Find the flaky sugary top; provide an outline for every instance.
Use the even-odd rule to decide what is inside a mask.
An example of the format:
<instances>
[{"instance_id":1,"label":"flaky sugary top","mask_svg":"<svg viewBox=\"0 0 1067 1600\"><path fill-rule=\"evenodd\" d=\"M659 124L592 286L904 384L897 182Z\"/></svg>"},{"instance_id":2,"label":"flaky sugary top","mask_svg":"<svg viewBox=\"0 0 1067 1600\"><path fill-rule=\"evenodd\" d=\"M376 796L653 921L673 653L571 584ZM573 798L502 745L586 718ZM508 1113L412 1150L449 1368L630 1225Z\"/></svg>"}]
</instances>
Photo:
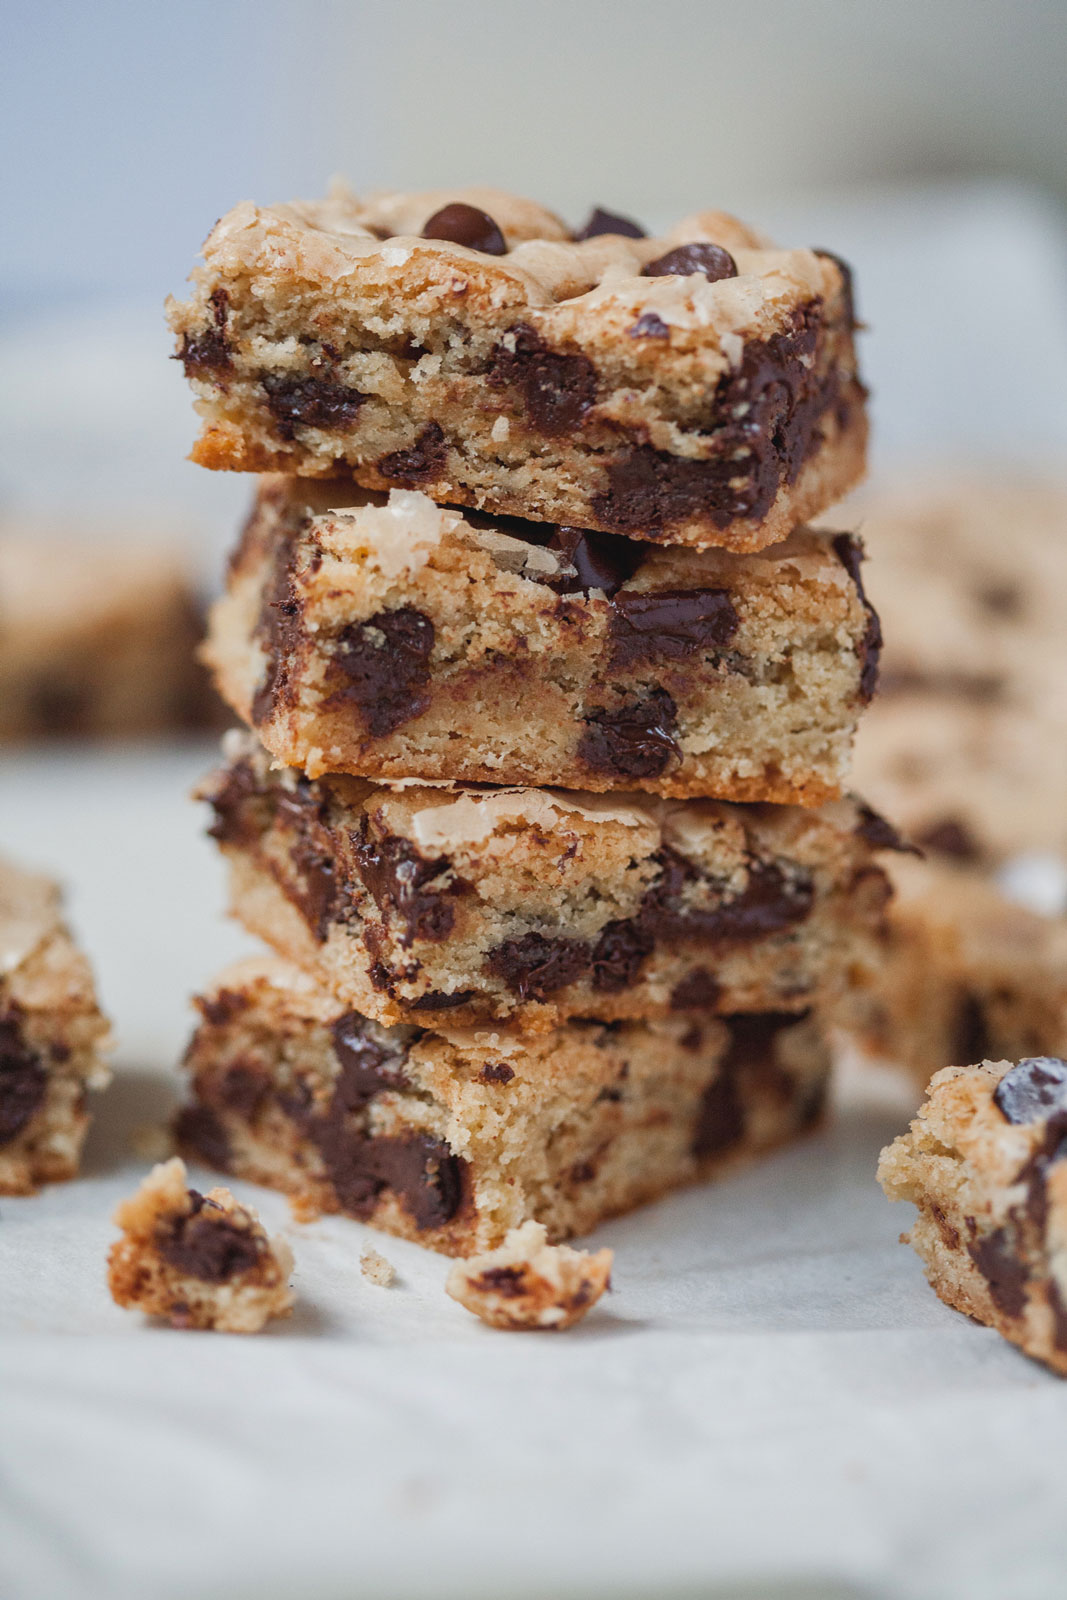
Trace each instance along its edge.
<instances>
[{"instance_id":1,"label":"flaky sugary top","mask_svg":"<svg viewBox=\"0 0 1067 1600\"><path fill-rule=\"evenodd\" d=\"M27 871L0 856L0 977L13 973L62 925L60 890L48 877Z\"/></svg>"},{"instance_id":2,"label":"flaky sugary top","mask_svg":"<svg viewBox=\"0 0 1067 1600\"><path fill-rule=\"evenodd\" d=\"M761 234L724 212L704 211L688 215L666 233L652 238L628 220L597 213L577 236L550 211L532 201L489 188L374 194L363 200L337 181L325 199L262 207L242 202L219 221L203 247L209 272L227 277L261 271L339 285L344 281L393 282L399 274L490 305L544 310L561 307L580 316L621 314L628 325L645 313L676 329L717 333L730 360L741 358L728 338L779 320L800 301L831 294L842 287L843 273L834 258L808 249L777 249ZM718 252L703 252L706 270L672 254L684 246L719 246Z\"/></svg>"}]
</instances>

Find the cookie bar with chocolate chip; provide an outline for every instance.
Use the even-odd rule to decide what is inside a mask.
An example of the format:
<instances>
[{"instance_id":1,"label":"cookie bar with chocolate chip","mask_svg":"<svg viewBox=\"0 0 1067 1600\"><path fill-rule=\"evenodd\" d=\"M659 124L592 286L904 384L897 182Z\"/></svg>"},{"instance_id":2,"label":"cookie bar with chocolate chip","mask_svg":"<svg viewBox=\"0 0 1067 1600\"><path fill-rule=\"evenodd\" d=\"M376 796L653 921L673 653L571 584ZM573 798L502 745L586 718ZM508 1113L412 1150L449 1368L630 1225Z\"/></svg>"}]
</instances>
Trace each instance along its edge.
<instances>
[{"instance_id":1,"label":"cookie bar with chocolate chip","mask_svg":"<svg viewBox=\"0 0 1067 1600\"><path fill-rule=\"evenodd\" d=\"M121 1204L113 1219L124 1235L109 1251L109 1289L118 1305L168 1320L173 1328L257 1333L270 1319L289 1315L294 1301L288 1284L293 1268L292 1253L284 1239L269 1239L255 1212L237 1202L227 1188L214 1188L206 1196L187 1188L185 1164L177 1157L154 1168L135 1195Z\"/></svg>"},{"instance_id":2,"label":"cookie bar with chocolate chip","mask_svg":"<svg viewBox=\"0 0 1067 1600\"><path fill-rule=\"evenodd\" d=\"M332 771L371 777L560 785L595 791L621 788L749 801L815 804L839 796L858 716L874 690L880 634L859 580L860 546L849 536L798 531L760 556L669 548L625 538L444 509L418 491L393 491L388 498L280 477L265 481L230 570L228 593L214 607L207 653L223 696L256 731L276 760L315 775Z\"/></svg>"},{"instance_id":3,"label":"cookie bar with chocolate chip","mask_svg":"<svg viewBox=\"0 0 1067 1600\"><path fill-rule=\"evenodd\" d=\"M1041 1052L1067 1053L1067 920L1043 915L1010 901L993 880L973 869L936 860L898 859L888 869L896 893L888 909L881 959L867 967L843 1003L843 1024L867 1053L903 1066L924 1086L933 1070L980 1058L1017 1058Z\"/></svg>"},{"instance_id":4,"label":"cookie bar with chocolate chip","mask_svg":"<svg viewBox=\"0 0 1067 1600\"><path fill-rule=\"evenodd\" d=\"M90 1118L87 1108L88 1090L105 1086L111 1077L104 1058L110 1030L98 1007L90 968L62 919L59 890L50 880L23 870L0 858L0 1194L31 1194L40 1184L75 1177Z\"/></svg>"},{"instance_id":5,"label":"cookie bar with chocolate chip","mask_svg":"<svg viewBox=\"0 0 1067 1600\"><path fill-rule=\"evenodd\" d=\"M685 544L753 552L785 537L792 527L833 503L863 475L866 431L865 392L857 373L849 272L835 256L807 249L779 250L734 218L714 211L692 215L656 239L622 220L600 217L576 235L542 206L490 189L382 195L363 201L340 185L324 200L263 208L244 202L217 223L206 243L188 303L169 303L170 321L204 426L192 458L208 467L329 477L348 472L366 488L421 488L434 499L537 520Z\"/></svg>"},{"instance_id":6,"label":"cookie bar with chocolate chip","mask_svg":"<svg viewBox=\"0 0 1067 1600\"><path fill-rule=\"evenodd\" d=\"M913 1202L919 1214L907 1237L921 1259L930 1284L944 1302L998 1331L1027 1354L1067 1377L1067 1061L1040 1055L1019 1061L989 1061L942 1070L932 1078L926 1101L909 1130L882 1153L878 1177L889 1199Z\"/></svg>"},{"instance_id":7,"label":"cookie bar with chocolate chip","mask_svg":"<svg viewBox=\"0 0 1067 1600\"><path fill-rule=\"evenodd\" d=\"M570 1016L651 1017L694 1008L733 1011L802 1010L835 991L872 955L888 889L875 855L888 842L886 825L851 799L816 809L652 800L635 794L611 798L529 788L487 790L380 786L348 777L307 778L288 769L277 771L248 735L227 735L230 763L202 788L215 810L213 833L230 863L232 906L246 926L366 1015L386 1023L514 1019L530 1030L551 1026Z\"/></svg>"},{"instance_id":8,"label":"cookie bar with chocolate chip","mask_svg":"<svg viewBox=\"0 0 1067 1600\"><path fill-rule=\"evenodd\" d=\"M385 1028L352 1011L287 962L260 957L231 968L198 1003L202 1018L186 1054L194 1096L177 1120L177 1135L187 1153L241 1177L285 1190L302 1220L337 1210L451 1255L470 1255L500 1245L510 1230L530 1220L542 1223L553 1240L588 1231L601 1221L688 1183L727 1171L815 1125L821 1113L830 1056L814 1014L675 1017L656 1022L599 1023L583 1019L532 1037L507 1028L427 1030L411 1026Z\"/></svg>"}]
</instances>

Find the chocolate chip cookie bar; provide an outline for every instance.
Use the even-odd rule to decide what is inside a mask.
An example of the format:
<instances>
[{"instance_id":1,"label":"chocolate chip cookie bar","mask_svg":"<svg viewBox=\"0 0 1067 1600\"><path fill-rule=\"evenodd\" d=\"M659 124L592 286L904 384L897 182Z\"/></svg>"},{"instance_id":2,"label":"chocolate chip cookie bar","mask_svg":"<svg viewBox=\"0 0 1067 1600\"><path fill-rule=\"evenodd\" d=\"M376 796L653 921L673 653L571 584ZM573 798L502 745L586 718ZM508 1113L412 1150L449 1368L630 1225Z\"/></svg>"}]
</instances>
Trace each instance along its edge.
<instances>
[{"instance_id":1,"label":"chocolate chip cookie bar","mask_svg":"<svg viewBox=\"0 0 1067 1600\"><path fill-rule=\"evenodd\" d=\"M845 1025L867 1053L904 1066L924 1086L933 1070L980 1059L1015 1059L1037 1053L1067 1053L1067 919L1041 915L1009 900L992 881L976 871L934 860L897 859L888 869L896 891L888 913L880 961L867 967L844 1001Z\"/></svg>"},{"instance_id":2,"label":"chocolate chip cookie bar","mask_svg":"<svg viewBox=\"0 0 1067 1600\"><path fill-rule=\"evenodd\" d=\"M533 789L387 788L347 776L310 780L288 769L277 771L247 735L227 735L231 762L200 791L214 807L213 833L230 863L232 907L248 929L309 971L350 1005L381 1022L467 1023L512 1019L533 1030L576 1015L601 1018L656 1017L696 1007L726 1011L802 1010L838 988L870 954L889 891L875 854L889 840L886 825L855 801L832 802L820 809L606 797Z\"/></svg>"},{"instance_id":3,"label":"chocolate chip cookie bar","mask_svg":"<svg viewBox=\"0 0 1067 1600\"><path fill-rule=\"evenodd\" d=\"M220 708L194 655L202 627L185 563L173 551L129 543L64 537L20 523L0 527L0 742L62 737L105 738L150 736L177 730L223 725Z\"/></svg>"},{"instance_id":4,"label":"chocolate chip cookie bar","mask_svg":"<svg viewBox=\"0 0 1067 1600\"><path fill-rule=\"evenodd\" d=\"M32 1194L40 1184L75 1177L88 1124L87 1091L105 1086L111 1077L104 1060L110 1030L98 1007L90 968L62 919L59 890L50 880L23 870L0 858L0 1194Z\"/></svg>"},{"instance_id":5,"label":"chocolate chip cookie bar","mask_svg":"<svg viewBox=\"0 0 1067 1600\"><path fill-rule=\"evenodd\" d=\"M1041 1055L1018 1062L990 1061L942 1070L932 1078L927 1099L909 1131L883 1152L878 1177L889 1199L913 1202L919 1216L906 1238L918 1253L932 1287L944 1302L995 1329L1029 1355L1067 1376L1067 1061Z\"/></svg>"},{"instance_id":6,"label":"chocolate chip cookie bar","mask_svg":"<svg viewBox=\"0 0 1067 1600\"><path fill-rule=\"evenodd\" d=\"M113 1299L121 1306L168 1320L173 1328L257 1333L270 1319L289 1315L294 1301L288 1284L293 1268L292 1253L283 1238L269 1239L254 1211L239 1204L226 1188L214 1188L205 1196L187 1187L184 1163L176 1158L155 1167L136 1194L119 1206L114 1219L124 1236L110 1250L108 1280Z\"/></svg>"},{"instance_id":7,"label":"chocolate chip cookie bar","mask_svg":"<svg viewBox=\"0 0 1067 1600\"><path fill-rule=\"evenodd\" d=\"M814 1125L822 1108L829 1058L821 1027L813 1014L676 1017L656 1022L575 1022L531 1036L507 1028L426 1030L408 1025L386 1028L350 1010L297 969L270 957L231 968L198 1003L202 1018L186 1056L194 1098L178 1118L177 1135L187 1153L233 1174L287 1191L301 1219L337 1210L450 1255L469 1255L501 1245L509 1231L530 1220L541 1222L552 1240L589 1231L599 1222L688 1183L729 1170Z\"/></svg>"},{"instance_id":8,"label":"chocolate chip cookie bar","mask_svg":"<svg viewBox=\"0 0 1067 1600\"><path fill-rule=\"evenodd\" d=\"M545 1225L531 1220L510 1231L498 1249L453 1264L446 1282L446 1293L490 1326L511 1331L567 1329L582 1319L610 1287L613 1251L605 1249L594 1253L548 1243Z\"/></svg>"},{"instance_id":9,"label":"chocolate chip cookie bar","mask_svg":"<svg viewBox=\"0 0 1067 1600\"><path fill-rule=\"evenodd\" d=\"M839 498L864 472L865 392L857 374L850 273L835 256L807 249L780 250L723 212L692 214L662 237L647 237L634 223L599 214L576 234L542 206L490 189L357 197L339 185L324 200L269 207L241 204L215 225L188 303L169 303L169 320L204 426L192 458L207 467L328 477L348 472L366 488L421 488L434 499L542 521L703 547L758 551Z\"/></svg>"},{"instance_id":10,"label":"chocolate chip cookie bar","mask_svg":"<svg viewBox=\"0 0 1067 1600\"><path fill-rule=\"evenodd\" d=\"M633 539L442 509L419 491L392 491L388 498L276 477L265 481L231 568L228 593L214 606L207 655L224 698L253 727L276 760L315 775L333 770L371 777L562 785L595 792L619 787L747 801L816 804L839 795L858 718L874 689L881 634L858 577L861 548L850 536L798 531L760 556L660 547Z\"/></svg>"}]
</instances>

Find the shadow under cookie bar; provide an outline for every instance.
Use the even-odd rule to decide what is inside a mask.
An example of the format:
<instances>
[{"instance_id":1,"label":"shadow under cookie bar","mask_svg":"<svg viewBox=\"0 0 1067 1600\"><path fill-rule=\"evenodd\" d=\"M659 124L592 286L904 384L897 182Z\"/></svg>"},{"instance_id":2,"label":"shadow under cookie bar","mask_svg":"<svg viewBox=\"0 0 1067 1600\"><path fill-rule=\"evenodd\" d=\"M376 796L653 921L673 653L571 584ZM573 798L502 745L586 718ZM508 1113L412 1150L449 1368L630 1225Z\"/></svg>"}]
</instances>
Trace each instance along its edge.
<instances>
[{"instance_id":1,"label":"shadow under cookie bar","mask_svg":"<svg viewBox=\"0 0 1067 1600\"><path fill-rule=\"evenodd\" d=\"M609 1024L580 1021L535 1037L499 1030L383 1028L344 1007L289 964L265 957L230 969L198 1003L202 1018L186 1054L194 1098L179 1116L176 1129L186 1154L241 1177L287 1191L300 1218L338 1210L448 1254L468 1255L500 1244L508 1230L531 1218L545 1224L553 1240L586 1232L603 1220L691 1182L728 1170L813 1126L821 1115L829 1061L824 1035L814 1016L777 1014Z\"/></svg>"},{"instance_id":2,"label":"shadow under cookie bar","mask_svg":"<svg viewBox=\"0 0 1067 1600\"><path fill-rule=\"evenodd\" d=\"M189 302L169 304L169 321L205 427L192 457L206 467L330 477L347 472L367 488L419 487L441 502L671 542L752 551L773 543L838 499L863 474L866 442L865 391L857 373L849 269L826 252L775 249L737 220L715 211L690 216L660 238L600 232L577 238L548 210L500 192L387 195L365 202L337 189L324 201L263 208L243 203L221 220L208 238ZM439 216L457 207L486 219L481 231L441 227Z\"/></svg>"},{"instance_id":3,"label":"shadow under cookie bar","mask_svg":"<svg viewBox=\"0 0 1067 1600\"><path fill-rule=\"evenodd\" d=\"M389 498L293 479L266 479L231 565L227 593L213 609L206 653L223 696L279 761L315 776L331 770L375 777L557 785L590 791L639 788L660 794L817 805L840 794L858 718L874 691L881 634L858 577L862 548L850 535L800 530L759 556L663 547L623 537L441 509L420 492L394 491Z\"/></svg>"},{"instance_id":4,"label":"shadow under cookie bar","mask_svg":"<svg viewBox=\"0 0 1067 1600\"><path fill-rule=\"evenodd\" d=\"M1067 1061L1042 1055L1013 1064L1005 1060L951 1067L933 1075L926 1100L910 1129L881 1154L878 1177L889 1199L913 1202L919 1214L906 1238L919 1255L931 1286L944 1302L993 1328L1030 1355L1067 1374Z\"/></svg>"},{"instance_id":5,"label":"shadow under cookie bar","mask_svg":"<svg viewBox=\"0 0 1067 1600\"><path fill-rule=\"evenodd\" d=\"M98 1008L90 968L62 920L58 890L49 880L21 870L0 858L0 1194L30 1194L41 1184L75 1177L90 1118L87 1109L88 1089L104 1087L110 1078L104 1055L110 1028Z\"/></svg>"},{"instance_id":6,"label":"shadow under cookie bar","mask_svg":"<svg viewBox=\"0 0 1067 1600\"><path fill-rule=\"evenodd\" d=\"M696 1007L727 1012L803 1009L833 994L874 955L888 890L875 855L894 838L883 822L855 801L834 802L820 809L651 800L638 795L601 797L535 789L445 790L413 786L391 789L343 776L313 780L271 766L249 736L229 735L230 763L200 791L215 808L212 832L230 863L232 908L248 928L366 1015L383 1022L458 1023L511 1019L526 1029L542 1029L574 1015L607 1019L664 1016Z\"/></svg>"}]
</instances>

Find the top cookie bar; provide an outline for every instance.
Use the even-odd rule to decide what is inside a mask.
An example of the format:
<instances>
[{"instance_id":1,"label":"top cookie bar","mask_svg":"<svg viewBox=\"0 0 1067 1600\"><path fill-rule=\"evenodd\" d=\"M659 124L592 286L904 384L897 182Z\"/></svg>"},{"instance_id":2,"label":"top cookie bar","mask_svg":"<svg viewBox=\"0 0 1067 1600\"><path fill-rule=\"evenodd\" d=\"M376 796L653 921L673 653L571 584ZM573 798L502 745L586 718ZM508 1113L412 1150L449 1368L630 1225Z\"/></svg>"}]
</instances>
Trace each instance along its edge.
<instances>
[{"instance_id":1,"label":"top cookie bar","mask_svg":"<svg viewBox=\"0 0 1067 1600\"><path fill-rule=\"evenodd\" d=\"M840 497L862 475L866 435L865 392L857 375L850 273L834 256L806 249L780 250L723 212L696 213L655 239L627 220L597 212L578 234L533 202L488 189L378 195L363 202L341 185L321 201L262 208L242 203L219 222L206 242L190 302L169 302L169 319L205 425L192 457L208 467L328 476L348 473L368 488L418 487L438 501L702 548L763 549Z\"/></svg>"}]
</instances>

